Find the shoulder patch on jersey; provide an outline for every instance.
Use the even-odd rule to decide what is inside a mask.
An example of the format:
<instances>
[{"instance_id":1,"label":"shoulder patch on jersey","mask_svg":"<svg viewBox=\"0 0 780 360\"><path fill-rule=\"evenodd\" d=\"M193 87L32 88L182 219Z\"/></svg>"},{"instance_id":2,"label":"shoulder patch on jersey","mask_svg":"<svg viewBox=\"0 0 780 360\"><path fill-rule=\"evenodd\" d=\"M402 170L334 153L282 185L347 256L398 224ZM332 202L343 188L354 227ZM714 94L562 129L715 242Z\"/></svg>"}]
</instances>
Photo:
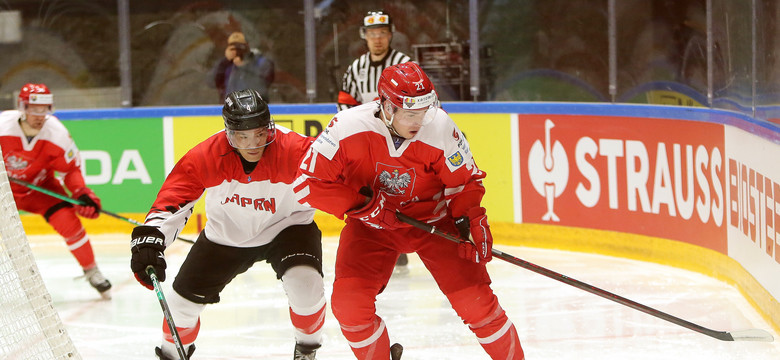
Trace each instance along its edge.
<instances>
[{"instance_id":1,"label":"shoulder patch on jersey","mask_svg":"<svg viewBox=\"0 0 780 360\"><path fill-rule=\"evenodd\" d=\"M316 138L312 146L316 151L326 157L327 159L332 160L339 147L339 142L338 137L334 130L334 127L338 120L338 118L334 117L327 126Z\"/></svg>"},{"instance_id":2,"label":"shoulder patch on jersey","mask_svg":"<svg viewBox=\"0 0 780 360\"><path fill-rule=\"evenodd\" d=\"M463 163L464 159L462 154L458 151L453 154L447 158L450 163L454 166L459 166Z\"/></svg>"},{"instance_id":3,"label":"shoulder patch on jersey","mask_svg":"<svg viewBox=\"0 0 780 360\"><path fill-rule=\"evenodd\" d=\"M72 145L70 148L66 150L65 155L65 160L68 162L72 161L76 156L77 153L74 147Z\"/></svg>"}]
</instances>

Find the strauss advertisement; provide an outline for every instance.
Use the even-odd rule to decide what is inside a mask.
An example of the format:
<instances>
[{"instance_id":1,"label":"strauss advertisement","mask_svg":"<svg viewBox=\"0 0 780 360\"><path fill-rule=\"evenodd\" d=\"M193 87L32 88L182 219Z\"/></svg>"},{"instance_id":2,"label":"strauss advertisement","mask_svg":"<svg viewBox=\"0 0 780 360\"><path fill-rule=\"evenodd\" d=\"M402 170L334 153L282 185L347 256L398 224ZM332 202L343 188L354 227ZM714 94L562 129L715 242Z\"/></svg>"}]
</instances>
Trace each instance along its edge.
<instances>
[{"instance_id":1,"label":"strauss advertisement","mask_svg":"<svg viewBox=\"0 0 780 360\"><path fill-rule=\"evenodd\" d=\"M582 227L631 233L677 240L727 253L724 133L722 125L702 122L610 116L548 115L521 115L519 119L520 177L523 222Z\"/></svg>"}]
</instances>

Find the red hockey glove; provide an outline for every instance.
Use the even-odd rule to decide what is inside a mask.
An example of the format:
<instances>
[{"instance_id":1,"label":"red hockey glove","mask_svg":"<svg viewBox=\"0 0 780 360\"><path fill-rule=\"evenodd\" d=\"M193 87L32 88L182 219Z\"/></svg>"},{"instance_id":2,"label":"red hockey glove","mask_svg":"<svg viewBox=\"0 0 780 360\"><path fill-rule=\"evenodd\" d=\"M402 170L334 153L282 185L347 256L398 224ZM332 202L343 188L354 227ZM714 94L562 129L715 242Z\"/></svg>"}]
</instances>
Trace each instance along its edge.
<instances>
[{"instance_id":1,"label":"red hockey glove","mask_svg":"<svg viewBox=\"0 0 780 360\"><path fill-rule=\"evenodd\" d=\"M163 253L165 248L164 235L155 227L143 225L134 228L131 237L131 269L137 281L150 290L154 290L150 276L146 272L146 268L150 265L154 267L155 272L160 282L164 282L166 277L165 272L167 265Z\"/></svg>"},{"instance_id":2,"label":"red hockey glove","mask_svg":"<svg viewBox=\"0 0 780 360\"><path fill-rule=\"evenodd\" d=\"M76 210L79 215L85 218L94 219L99 216L101 208L101 201L92 190L86 187L84 187L75 191L72 195L73 198L79 201L82 205L76 205Z\"/></svg>"},{"instance_id":3,"label":"red hockey glove","mask_svg":"<svg viewBox=\"0 0 780 360\"><path fill-rule=\"evenodd\" d=\"M362 207L357 209L348 211L345 215L355 218L372 227L379 229L393 230L405 226L395 217L395 212L398 207L385 192L379 191L375 195L369 187L363 187L360 191L361 194L372 197L368 203Z\"/></svg>"},{"instance_id":4,"label":"red hockey glove","mask_svg":"<svg viewBox=\"0 0 780 360\"><path fill-rule=\"evenodd\" d=\"M459 257L464 258L476 263L488 263L492 258L492 247L493 239L487 219L485 207L475 207L468 210L465 216L460 217L455 220L455 224L461 235L461 240L458 246Z\"/></svg>"}]
</instances>

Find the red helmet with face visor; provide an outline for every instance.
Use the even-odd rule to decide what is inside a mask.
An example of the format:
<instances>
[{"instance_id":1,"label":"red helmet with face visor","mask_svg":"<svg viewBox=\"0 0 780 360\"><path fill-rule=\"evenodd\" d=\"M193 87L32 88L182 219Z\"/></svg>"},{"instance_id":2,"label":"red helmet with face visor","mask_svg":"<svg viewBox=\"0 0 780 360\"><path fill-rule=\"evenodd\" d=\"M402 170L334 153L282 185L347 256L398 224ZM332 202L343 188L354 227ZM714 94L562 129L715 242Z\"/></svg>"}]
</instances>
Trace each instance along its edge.
<instances>
[{"instance_id":1,"label":"red helmet with face visor","mask_svg":"<svg viewBox=\"0 0 780 360\"><path fill-rule=\"evenodd\" d=\"M391 130L395 132L392 126L394 122L404 126L421 126L426 125L432 121L439 107L437 94L431 81L417 63L407 62L388 67L383 70L378 83L378 90L381 108L386 126Z\"/></svg>"},{"instance_id":2,"label":"red helmet with face visor","mask_svg":"<svg viewBox=\"0 0 780 360\"><path fill-rule=\"evenodd\" d=\"M48 109L42 113L38 112L30 112L34 115L50 115L53 111L53 96L48 88L45 84L41 84L27 83L21 89L18 98L18 110L26 113L29 105L48 105Z\"/></svg>"}]
</instances>

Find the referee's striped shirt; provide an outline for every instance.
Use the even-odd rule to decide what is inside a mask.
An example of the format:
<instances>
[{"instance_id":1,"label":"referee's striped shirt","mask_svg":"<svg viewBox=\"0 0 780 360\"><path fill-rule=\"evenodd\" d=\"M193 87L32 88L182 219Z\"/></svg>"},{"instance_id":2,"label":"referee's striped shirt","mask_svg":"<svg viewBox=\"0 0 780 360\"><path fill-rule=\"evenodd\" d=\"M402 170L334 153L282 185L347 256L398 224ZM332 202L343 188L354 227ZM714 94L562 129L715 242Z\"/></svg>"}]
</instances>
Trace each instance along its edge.
<instances>
[{"instance_id":1,"label":"referee's striped shirt","mask_svg":"<svg viewBox=\"0 0 780 360\"><path fill-rule=\"evenodd\" d=\"M402 52L395 50L391 48L382 60L374 62L370 61L370 53L368 52L357 58L347 69L343 77L341 90L338 97L338 107L340 111L366 102L372 101L378 98L377 87L379 78L382 72L386 67L410 61L410 57Z\"/></svg>"}]
</instances>

